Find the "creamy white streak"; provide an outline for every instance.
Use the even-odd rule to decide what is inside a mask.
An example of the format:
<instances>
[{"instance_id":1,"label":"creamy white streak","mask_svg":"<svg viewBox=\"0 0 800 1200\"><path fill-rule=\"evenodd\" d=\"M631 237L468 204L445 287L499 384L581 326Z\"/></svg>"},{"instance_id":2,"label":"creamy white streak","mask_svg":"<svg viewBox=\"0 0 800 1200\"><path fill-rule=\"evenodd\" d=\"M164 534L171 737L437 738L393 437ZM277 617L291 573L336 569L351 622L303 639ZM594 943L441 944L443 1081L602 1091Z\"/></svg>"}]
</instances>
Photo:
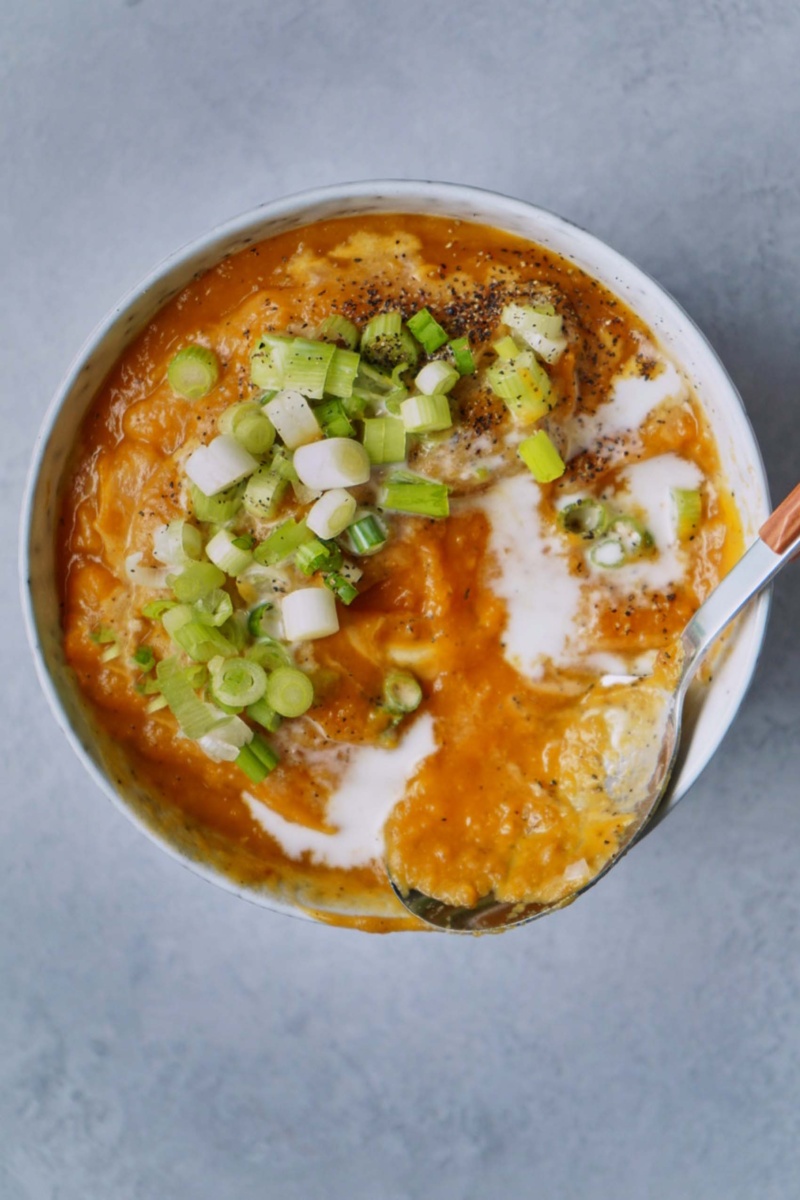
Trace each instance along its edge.
<instances>
[{"instance_id":1,"label":"creamy white streak","mask_svg":"<svg viewBox=\"0 0 800 1200\"><path fill-rule=\"evenodd\" d=\"M294 860L308 853L313 861L332 867L350 868L369 863L382 855L382 829L392 809L402 798L408 785L419 766L436 748L432 716L422 713L396 748L390 750L369 746L352 746L348 748L349 764L328 802L326 818L332 832L324 832L287 820L248 792L241 793L253 819L280 844L286 855Z\"/></svg>"},{"instance_id":2,"label":"creamy white streak","mask_svg":"<svg viewBox=\"0 0 800 1200\"><path fill-rule=\"evenodd\" d=\"M615 437L625 432L637 430L653 409L666 400L683 398L688 392L685 380L670 360L660 359L661 371L647 378L639 374L621 375L615 379L609 399L592 414L578 414L571 420L569 429L573 455L596 446L602 439Z\"/></svg>"}]
</instances>

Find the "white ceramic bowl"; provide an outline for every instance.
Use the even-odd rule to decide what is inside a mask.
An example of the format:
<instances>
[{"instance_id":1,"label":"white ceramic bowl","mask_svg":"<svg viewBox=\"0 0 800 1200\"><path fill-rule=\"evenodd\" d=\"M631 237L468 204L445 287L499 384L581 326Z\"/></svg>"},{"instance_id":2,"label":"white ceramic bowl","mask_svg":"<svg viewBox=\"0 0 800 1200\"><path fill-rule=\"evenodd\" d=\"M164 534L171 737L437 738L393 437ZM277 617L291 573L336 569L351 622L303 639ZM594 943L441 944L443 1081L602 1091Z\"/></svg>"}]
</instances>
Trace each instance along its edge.
<instances>
[{"instance_id":1,"label":"white ceramic bowl","mask_svg":"<svg viewBox=\"0 0 800 1200\"><path fill-rule=\"evenodd\" d=\"M141 788L108 739L96 726L63 656L54 561L58 492L63 469L83 416L113 363L156 313L197 275L249 244L291 228L334 217L380 212L420 212L488 224L538 242L568 258L623 299L651 328L690 379L710 419L726 473L739 501L746 539L752 541L769 508L767 484L759 449L740 397L709 343L680 306L641 270L592 235L546 211L520 201L468 187L428 182L373 181L325 188L275 201L238 217L181 250L157 268L114 308L86 342L53 399L36 443L22 519L21 563L23 606L39 677L59 723L92 777L121 810L176 859L232 891L271 908L297 913L291 897L274 888L237 887L223 871L208 865L201 835L161 807ZM685 794L719 746L747 690L762 645L770 599L766 592L757 600L740 623L733 643L701 700L689 708L682 756L660 815L670 811ZM216 846L216 861L224 863L224 847Z\"/></svg>"}]
</instances>

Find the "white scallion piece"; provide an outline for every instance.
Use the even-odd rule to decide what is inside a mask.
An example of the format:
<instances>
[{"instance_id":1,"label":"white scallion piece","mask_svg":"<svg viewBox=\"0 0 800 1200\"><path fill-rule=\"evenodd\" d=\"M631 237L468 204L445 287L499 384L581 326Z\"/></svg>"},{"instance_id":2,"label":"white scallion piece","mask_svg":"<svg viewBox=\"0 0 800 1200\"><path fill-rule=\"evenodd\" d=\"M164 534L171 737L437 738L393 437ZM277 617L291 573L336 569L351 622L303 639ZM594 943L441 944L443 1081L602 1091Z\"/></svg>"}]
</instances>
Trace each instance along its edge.
<instances>
[{"instance_id":1,"label":"white scallion piece","mask_svg":"<svg viewBox=\"0 0 800 1200\"><path fill-rule=\"evenodd\" d=\"M501 314L502 321L512 329L540 358L549 363L554 363L560 358L567 346L567 339L563 333L563 318L554 312L539 311L535 306L512 303L505 306Z\"/></svg>"},{"instance_id":2,"label":"white scallion piece","mask_svg":"<svg viewBox=\"0 0 800 1200\"><path fill-rule=\"evenodd\" d=\"M144 553L140 551L125 557L125 573L134 585L156 589L167 588L168 567L159 568L145 567L139 566Z\"/></svg>"},{"instance_id":3,"label":"white scallion piece","mask_svg":"<svg viewBox=\"0 0 800 1200\"><path fill-rule=\"evenodd\" d=\"M210 539L206 546L206 553L210 561L231 576L237 576L247 569L253 561L251 553L234 544L234 536L228 529L221 529Z\"/></svg>"},{"instance_id":4,"label":"white scallion piece","mask_svg":"<svg viewBox=\"0 0 800 1200\"><path fill-rule=\"evenodd\" d=\"M292 480L291 483L293 493L298 503L303 505L312 504L319 499L322 493L319 489L310 488L298 480Z\"/></svg>"},{"instance_id":5,"label":"white scallion piece","mask_svg":"<svg viewBox=\"0 0 800 1200\"><path fill-rule=\"evenodd\" d=\"M285 636L288 641L295 642L325 637L337 632L339 628L339 623L335 597L329 589L312 587L297 590L284 597L281 603L281 609Z\"/></svg>"},{"instance_id":6,"label":"white scallion piece","mask_svg":"<svg viewBox=\"0 0 800 1200\"><path fill-rule=\"evenodd\" d=\"M318 440L323 436L322 432L313 410L307 399L298 391L291 389L285 389L277 393L264 407L264 411L272 423L279 436L287 447L292 450Z\"/></svg>"},{"instance_id":7,"label":"white scallion piece","mask_svg":"<svg viewBox=\"0 0 800 1200\"><path fill-rule=\"evenodd\" d=\"M187 459L184 468L188 476L204 495L212 496L224 490L252 474L259 466L259 462L232 437L227 435L220 435L212 440L208 445L198 447Z\"/></svg>"},{"instance_id":8,"label":"white scallion piece","mask_svg":"<svg viewBox=\"0 0 800 1200\"><path fill-rule=\"evenodd\" d=\"M197 527L182 519L177 519L156 528L153 540L153 554L156 559L170 566L185 565L191 561L199 559L202 553L202 535Z\"/></svg>"},{"instance_id":9,"label":"white scallion piece","mask_svg":"<svg viewBox=\"0 0 800 1200\"><path fill-rule=\"evenodd\" d=\"M242 747L250 742L253 737L253 730L243 721L235 715L223 721L208 733L197 739L197 743L203 750L208 757L217 762L228 761L235 761Z\"/></svg>"},{"instance_id":10,"label":"white scallion piece","mask_svg":"<svg viewBox=\"0 0 800 1200\"><path fill-rule=\"evenodd\" d=\"M255 562L237 577L236 582L237 589L243 600L249 605L255 604L287 593L291 587L290 577L286 571L276 567L267 567Z\"/></svg>"},{"instance_id":11,"label":"white scallion piece","mask_svg":"<svg viewBox=\"0 0 800 1200\"><path fill-rule=\"evenodd\" d=\"M448 393L460 377L459 372L450 364L441 360L436 360L428 363L420 370L415 379L415 384L418 390L425 395Z\"/></svg>"},{"instance_id":12,"label":"white scallion piece","mask_svg":"<svg viewBox=\"0 0 800 1200\"><path fill-rule=\"evenodd\" d=\"M321 539L330 539L336 537L353 521L357 507L355 498L343 488L335 488L324 493L316 502L306 516L307 527Z\"/></svg>"},{"instance_id":13,"label":"white scallion piece","mask_svg":"<svg viewBox=\"0 0 800 1200\"><path fill-rule=\"evenodd\" d=\"M356 486L367 482L370 476L370 461L367 451L361 443L346 437L335 437L299 447L294 454L294 467L301 481L309 487L323 491L334 488Z\"/></svg>"}]
</instances>

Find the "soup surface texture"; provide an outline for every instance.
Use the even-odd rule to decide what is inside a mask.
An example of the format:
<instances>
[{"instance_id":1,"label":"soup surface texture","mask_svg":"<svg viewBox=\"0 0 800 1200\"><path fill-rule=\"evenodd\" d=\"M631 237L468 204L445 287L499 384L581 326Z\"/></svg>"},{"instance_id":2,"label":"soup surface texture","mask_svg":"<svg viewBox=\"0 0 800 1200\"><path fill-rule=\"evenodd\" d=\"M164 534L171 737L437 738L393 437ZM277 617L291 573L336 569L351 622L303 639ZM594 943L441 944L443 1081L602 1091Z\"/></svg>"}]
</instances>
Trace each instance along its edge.
<instances>
[{"instance_id":1,"label":"soup surface texture","mask_svg":"<svg viewBox=\"0 0 800 1200\"><path fill-rule=\"evenodd\" d=\"M630 739L637 709L670 662L662 654L742 549L740 524L706 419L684 376L637 317L605 288L559 256L496 229L428 216L382 215L328 221L285 233L226 258L164 307L119 360L89 409L65 479L58 549L65 651L93 713L145 790L196 839L199 856L237 882L279 894L320 918L375 930L415 926L388 886L386 860L400 883L453 903L472 905L491 892L499 899L556 902L601 871L635 814L606 779L609 754Z\"/></svg>"}]
</instances>

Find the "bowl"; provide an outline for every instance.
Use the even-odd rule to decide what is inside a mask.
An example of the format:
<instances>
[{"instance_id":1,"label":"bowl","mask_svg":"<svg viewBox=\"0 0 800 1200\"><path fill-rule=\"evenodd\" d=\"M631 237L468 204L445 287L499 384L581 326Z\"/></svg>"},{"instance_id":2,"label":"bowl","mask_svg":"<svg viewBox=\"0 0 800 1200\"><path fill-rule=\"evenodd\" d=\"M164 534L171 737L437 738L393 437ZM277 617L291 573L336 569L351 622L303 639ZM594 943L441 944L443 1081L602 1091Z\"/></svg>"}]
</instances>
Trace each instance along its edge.
<instances>
[{"instance_id":1,"label":"bowl","mask_svg":"<svg viewBox=\"0 0 800 1200\"><path fill-rule=\"evenodd\" d=\"M638 313L690 379L714 430L724 470L739 502L746 542L752 541L769 510L768 488L760 452L741 399L712 347L682 308L644 272L597 238L562 218L526 202L466 186L430 182L372 181L329 187L277 200L237 217L177 252L153 271L112 310L83 346L51 403L36 442L23 509L20 564L24 615L38 675L56 718L90 775L123 813L172 856L206 878L246 898L273 909L304 916L304 910L278 884L238 885L226 870L227 850L159 804L140 786L108 737L98 728L66 662L62 651L54 552L60 480L86 409L117 358L162 306L202 272L255 241L323 219L380 212L418 212L492 225L549 247L595 277ZM743 616L710 684L697 692L688 710L681 758L658 816L661 820L686 794L718 748L746 693L763 642L770 599L765 592Z\"/></svg>"}]
</instances>

